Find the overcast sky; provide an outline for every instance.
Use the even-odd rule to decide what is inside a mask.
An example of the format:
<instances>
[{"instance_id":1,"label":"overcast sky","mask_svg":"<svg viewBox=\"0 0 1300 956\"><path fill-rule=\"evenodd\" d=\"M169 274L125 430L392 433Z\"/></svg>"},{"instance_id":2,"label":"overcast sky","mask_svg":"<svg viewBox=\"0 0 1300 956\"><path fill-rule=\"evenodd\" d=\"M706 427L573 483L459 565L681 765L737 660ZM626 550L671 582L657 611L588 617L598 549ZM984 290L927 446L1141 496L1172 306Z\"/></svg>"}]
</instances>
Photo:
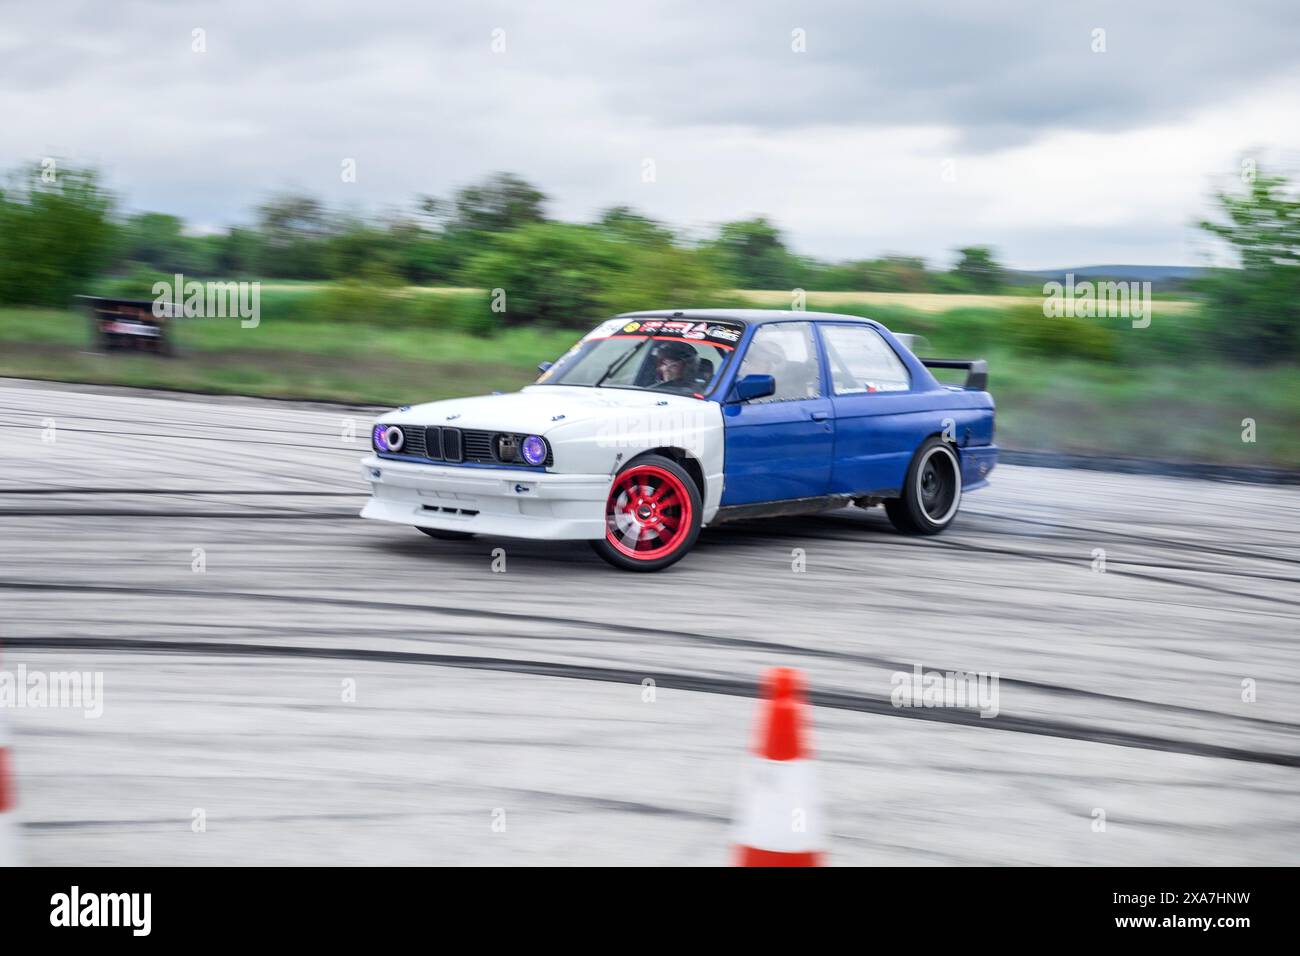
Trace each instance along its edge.
<instances>
[{"instance_id":1,"label":"overcast sky","mask_svg":"<svg viewBox=\"0 0 1300 956\"><path fill-rule=\"evenodd\" d=\"M1300 2L984 0L980 2L714 2L571 0L551 3L225 0L219 3L44 0L0 7L0 166L54 156L98 166L129 208L174 212L207 229L251 220L256 204L277 191L300 189L357 212L407 206L416 193L444 194L496 170L517 172L549 194L551 215L578 221L621 203L701 235L721 221L764 213L782 227L796 251L830 259L904 252L946 262L960 244L993 244L1007 263L1023 269L1101 263L1201 264L1210 248L1191 225L1208 212L1211 189L1231 184L1243 154L1252 150L1294 172L1300 155ZM341 182L341 163L356 161L356 182ZM207 52L194 52L194 30L202 29Z\"/></svg>"}]
</instances>

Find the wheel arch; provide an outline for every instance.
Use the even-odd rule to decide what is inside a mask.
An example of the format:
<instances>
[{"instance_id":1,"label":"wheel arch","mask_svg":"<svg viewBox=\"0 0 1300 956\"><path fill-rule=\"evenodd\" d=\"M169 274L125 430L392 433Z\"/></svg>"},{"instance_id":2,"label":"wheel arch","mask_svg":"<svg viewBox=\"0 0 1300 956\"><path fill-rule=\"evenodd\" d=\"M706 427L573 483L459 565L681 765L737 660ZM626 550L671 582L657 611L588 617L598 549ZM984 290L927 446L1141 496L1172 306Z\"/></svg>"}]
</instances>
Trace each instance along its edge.
<instances>
[{"instance_id":1,"label":"wheel arch","mask_svg":"<svg viewBox=\"0 0 1300 956\"><path fill-rule=\"evenodd\" d=\"M703 466L699 458L686 449L675 446L661 446L641 451L626 464L630 465L633 462L647 455L658 455L674 461L686 471L696 485L701 501L705 501L706 483Z\"/></svg>"},{"instance_id":2,"label":"wheel arch","mask_svg":"<svg viewBox=\"0 0 1300 956\"><path fill-rule=\"evenodd\" d=\"M935 430L923 436L916 446L916 451L919 451L924 444L932 438L937 438L945 444L953 451L960 462L961 458L961 445L954 439L949 439L945 438L942 430Z\"/></svg>"}]
</instances>

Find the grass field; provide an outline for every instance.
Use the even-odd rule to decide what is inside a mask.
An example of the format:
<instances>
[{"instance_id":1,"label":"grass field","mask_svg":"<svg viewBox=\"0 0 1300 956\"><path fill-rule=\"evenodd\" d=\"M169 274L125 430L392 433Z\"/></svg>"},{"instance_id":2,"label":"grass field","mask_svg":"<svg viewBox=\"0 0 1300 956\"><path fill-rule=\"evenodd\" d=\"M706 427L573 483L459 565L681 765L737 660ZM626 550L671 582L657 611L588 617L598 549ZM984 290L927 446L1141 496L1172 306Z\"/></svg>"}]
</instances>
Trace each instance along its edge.
<instances>
[{"instance_id":1,"label":"grass field","mask_svg":"<svg viewBox=\"0 0 1300 956\"><path fill-rule=\"evenodd\" d=\"M1041 302L1041 296L1026 294L993 295L869 292L814 292L805 293L808 310L851 307L905 309L923 313L940 313L960 308L1002 310ZM790 308L792 299L791 290L730 290L730 295L745 299L758 308ZM260 283L263 293L306 295L324 290L330 284L321 282L272 280ZM397 290L398 294L409 296L450 296L476 293L482 290L466 287L436 286L406 286ZM1167 315L1181 314L1197 308L1195 302L1173 299L1163 299L1156 297L1152 312Z\"/></svg>"},{"instance_id":2,"label":"grass field","mask_svg":"<svg viewBox=\"0 0 1300 956\"><path fill-rule=\"evenodd\" d=\"M88 317L80 311L0 309L0 376L180 389L190 391L394 405L520 387L535 378L537 362L556 358L578 339L578 331L518 328L488 339L429 322L318 321L307 297L322 291L311 283L263 285L263 319L257 328L243 329L235 319L182 320L177 327L178 358L93 352ZM1123 361L1046 357L1005 345L971 348L969 342L1016 340L1004 315L992 306L1007 298L1022 310L1031 309L1021 297L895 296L876 302L865 294L813 294L808 295L808 308L849 310L858 303L896 329L925 331L939 347L988 358L998 411L998 441L1006 447L1300 468L1300 369L1293 366L1248 369L1204 357L1161 357L1162 340L1138 339L1153 359ZM1155 317L1191 309L1188 303L1159 303ZM1242 442L1242 419L1255 419L1257 442ZM406 295L449 295L445 290L419 289ZM775 293L746 293L765 305Z\"/></svg>"},{"instance_id":3,"label":"grass field","mask_svg":"<svg viewBox=\"0 0 1300 956\"><path fill-rule=\"evenodd\" d=\"M77 311L0 309L0 376L180 389L207 392L390 404L517 388L535 379L537 362L558 357L579 337L573 331L520 329L491 340L445 329L358 327L343 323L279 322L265 315L258 328L243 329L235 319L193 320L183 323L174 336L180 353L174 358L125 353L103 354L92 350L88 317Z\"/></svg>"}]
</instances>

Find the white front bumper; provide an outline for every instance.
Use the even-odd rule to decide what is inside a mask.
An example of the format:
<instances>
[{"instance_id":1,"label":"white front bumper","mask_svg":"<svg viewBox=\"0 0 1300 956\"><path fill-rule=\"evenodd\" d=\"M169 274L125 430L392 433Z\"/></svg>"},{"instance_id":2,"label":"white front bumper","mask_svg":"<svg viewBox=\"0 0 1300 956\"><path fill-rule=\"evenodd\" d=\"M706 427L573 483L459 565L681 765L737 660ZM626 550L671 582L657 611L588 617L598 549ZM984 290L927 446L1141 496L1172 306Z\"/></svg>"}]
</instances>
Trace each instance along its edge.
<instances>
[{"instance_id":1,"label":"white front bumper","mask_svg":"<svg viewBox=\"0 0 1300 956\"><path fill-rule=\"evenodd\" d=\"M408 525L489 535L538 539L599 539L605 536L605 506L612 480L610 475L567 475L508 469L424 464L385 459L372 455L362 460L363 471L371 486L372 497L360 514L364 517Z\"/></svg>"}]
</instances>

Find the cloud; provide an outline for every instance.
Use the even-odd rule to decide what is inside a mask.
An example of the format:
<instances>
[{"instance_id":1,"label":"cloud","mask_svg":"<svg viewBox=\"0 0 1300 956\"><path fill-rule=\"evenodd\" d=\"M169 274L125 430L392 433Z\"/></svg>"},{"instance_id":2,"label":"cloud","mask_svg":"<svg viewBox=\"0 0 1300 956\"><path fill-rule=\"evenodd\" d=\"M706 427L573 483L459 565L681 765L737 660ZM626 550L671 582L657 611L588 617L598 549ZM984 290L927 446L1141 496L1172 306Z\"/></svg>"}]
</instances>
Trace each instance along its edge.
<instances>
[{"instance_id":1,"label":"cloud","mask_svg":"<svg viewBox=\"0 0 1300 956\"><path fill-rule=\"evenodd\" d=\"M995 241L1014 264L1032 266L1101 260L1193 261L1187 224L1202 214L1211 174L1228 170L1240 151L1258 145L1298 149L1295 44L1300 7L1278 1L1231 7L1214 3L981 4L723 3L410 4L379 0L326 0L295 7L273 3L48 2L10 8L0 28L0 164L9 166L51 154L100 165L131 207L174 211L202 227L248 220L259 201L292 188L356 210L405 205L417 193L444 193L494 170L517 171L552 195L555 214L580 218L619 202L695 230L749 213L771 214L801 251L831 257L903 251L938 257L960 243ZM341 182L341 162L356 159L357 183ZM657 182L640 181L644 159L655 159ZM195 29L205 30L206 53L191 50ZM1106 52L1092 52L1097 28L1105 30ZM794 30L803 30L806 52L791 50ZM945 162L958 171L954 182L940 177ZM506 47L493 52L494 29Z\"/></svg>"}]
</instances>

